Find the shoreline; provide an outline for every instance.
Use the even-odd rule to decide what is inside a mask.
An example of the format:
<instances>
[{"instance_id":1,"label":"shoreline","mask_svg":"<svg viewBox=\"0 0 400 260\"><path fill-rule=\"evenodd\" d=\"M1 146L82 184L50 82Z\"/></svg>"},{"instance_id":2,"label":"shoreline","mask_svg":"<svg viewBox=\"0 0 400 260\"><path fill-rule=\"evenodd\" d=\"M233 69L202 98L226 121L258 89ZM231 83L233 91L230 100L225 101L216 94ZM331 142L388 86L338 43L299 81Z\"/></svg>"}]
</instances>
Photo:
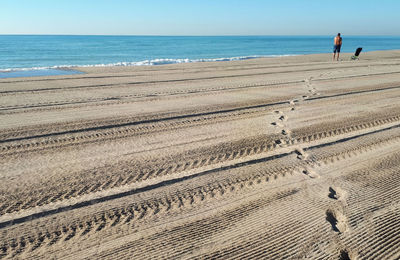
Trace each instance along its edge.
<instances>
[{"instance_id":1,"label":"shoreline","mask_svg":"<svg viewBox=\"0 0 400 260\"><path fill-rule=\"evenodd\" d=\"M11 78L30 77L28 73L42 71L39 76L57 76L56 71L61 71L70 72L72 73L60 73L57 75L68 75L81 74L76 72L92 71L97 69L102 70L117 68L140 68L144 67L149 68L163 66L174 66L188 64L196 64L201 63L205 64L222 62L225 63L264 59L281 60L282 58L299 57L315 57L320 58L319 62L330 62L328 55L333 55L330 53L318 53L316 54L295 54L273 55L255 55L239 57L233 57L209 59L196 59L192 60L188 59L158 59L133 62L122 62L106 64L72 65L61 65L45 67L19 68L0 69L0 78ZM390 56L399 52L400 54L400 49L393 50L388 50L364 52L360 53L360 60L376 59L379 54L384 54L384 56ZM341 62L349 61L349 59L354 53L341 53ZM13 73L25 75L23 76L19 76L5 77ZM44 74L46 70L50 71L49 75Z\"/></svg>"}]
</instances>

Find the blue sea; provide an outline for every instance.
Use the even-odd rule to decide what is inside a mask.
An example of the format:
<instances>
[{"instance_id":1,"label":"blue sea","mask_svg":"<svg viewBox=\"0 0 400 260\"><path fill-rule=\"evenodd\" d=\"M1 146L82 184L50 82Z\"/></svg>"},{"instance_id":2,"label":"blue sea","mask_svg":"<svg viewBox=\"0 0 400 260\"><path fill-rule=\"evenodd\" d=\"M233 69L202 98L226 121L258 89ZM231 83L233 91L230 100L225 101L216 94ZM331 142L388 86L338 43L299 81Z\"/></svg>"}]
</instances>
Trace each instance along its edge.
<instances>
[{"instance_id":1,"label":"blue sea","mask_svg":"<svg viewBox=\"0 0 400 260\"><path fill-rule=\"evenodd\" d=\"M207 37L171 36L76 36L24 35L0 35L0 77L38 76L47 75L79 73L69 69L78 66L140 66L209 61L221 61L292 55L299 55L332 52L334 34L330 36L211 36ZM363 51L368 51L400 49L400 37L366 36L344 36L342 52L354 52L357 47L363 47Z\"/></svg>"}]
</instances>

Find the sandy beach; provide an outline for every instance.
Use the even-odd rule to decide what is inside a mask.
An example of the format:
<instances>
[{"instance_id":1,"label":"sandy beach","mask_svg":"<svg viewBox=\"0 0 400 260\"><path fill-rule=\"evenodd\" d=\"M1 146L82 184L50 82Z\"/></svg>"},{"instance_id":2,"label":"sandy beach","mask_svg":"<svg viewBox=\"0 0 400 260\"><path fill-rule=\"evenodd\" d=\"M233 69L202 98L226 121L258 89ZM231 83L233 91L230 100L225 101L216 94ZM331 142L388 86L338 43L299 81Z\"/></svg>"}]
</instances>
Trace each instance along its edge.
<instances>
[{"instance_id":1,"label":"sandy beach","mask_svg":"<svg viewBox=\"0 0 400 260\"><path fill-rule=\"evenodd\" d=\"M331 54L322 54L223 62L214 62L134 67L97 67L77 68L86 74L62 76L0 79L0 258L37 259L241 259L400 259L400 50L361 53L359 61L350 61L351 54L341 54L341 62L332 62Z\"/></svg>"}]
</instances>

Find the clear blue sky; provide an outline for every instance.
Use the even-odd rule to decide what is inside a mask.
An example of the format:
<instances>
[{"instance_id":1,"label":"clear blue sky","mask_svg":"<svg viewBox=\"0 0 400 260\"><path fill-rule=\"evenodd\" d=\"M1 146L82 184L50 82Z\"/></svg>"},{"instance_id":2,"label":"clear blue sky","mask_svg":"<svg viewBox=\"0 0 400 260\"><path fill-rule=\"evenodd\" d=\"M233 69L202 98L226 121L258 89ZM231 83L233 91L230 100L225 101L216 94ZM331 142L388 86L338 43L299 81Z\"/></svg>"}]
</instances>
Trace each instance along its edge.
<instances>
[{"instance_id":1,"label":"clear blue sky","mask_svg":"<svg viewBox=\"0 0 400 260\"><path fill-rule=\"evenodd\" d=\"M0 34L80 34L121 35L330 35L340 32L346 35L400 35L400 0L394 0L219 0L0 0Z\"/></svg>"}]
</instances>

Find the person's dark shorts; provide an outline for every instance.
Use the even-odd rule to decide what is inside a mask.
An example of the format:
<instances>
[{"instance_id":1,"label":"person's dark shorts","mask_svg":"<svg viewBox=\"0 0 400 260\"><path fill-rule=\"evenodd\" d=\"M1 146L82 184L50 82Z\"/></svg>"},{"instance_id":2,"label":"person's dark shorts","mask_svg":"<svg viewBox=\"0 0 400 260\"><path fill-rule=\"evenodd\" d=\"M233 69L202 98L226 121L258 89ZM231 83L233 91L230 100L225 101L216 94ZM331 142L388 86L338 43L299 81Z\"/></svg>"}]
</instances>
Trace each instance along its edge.
<instances>
[{"instance_id":1,"label":"person's dark shorts","mask_svg":"<svg viewBox=\"0 0 400 260\"><path fill-rule=\"evenodd\" d=\"M340 53L341 47L341 45L334 45L333 52L336 53Z\"/></svg>"}]
</instances>

